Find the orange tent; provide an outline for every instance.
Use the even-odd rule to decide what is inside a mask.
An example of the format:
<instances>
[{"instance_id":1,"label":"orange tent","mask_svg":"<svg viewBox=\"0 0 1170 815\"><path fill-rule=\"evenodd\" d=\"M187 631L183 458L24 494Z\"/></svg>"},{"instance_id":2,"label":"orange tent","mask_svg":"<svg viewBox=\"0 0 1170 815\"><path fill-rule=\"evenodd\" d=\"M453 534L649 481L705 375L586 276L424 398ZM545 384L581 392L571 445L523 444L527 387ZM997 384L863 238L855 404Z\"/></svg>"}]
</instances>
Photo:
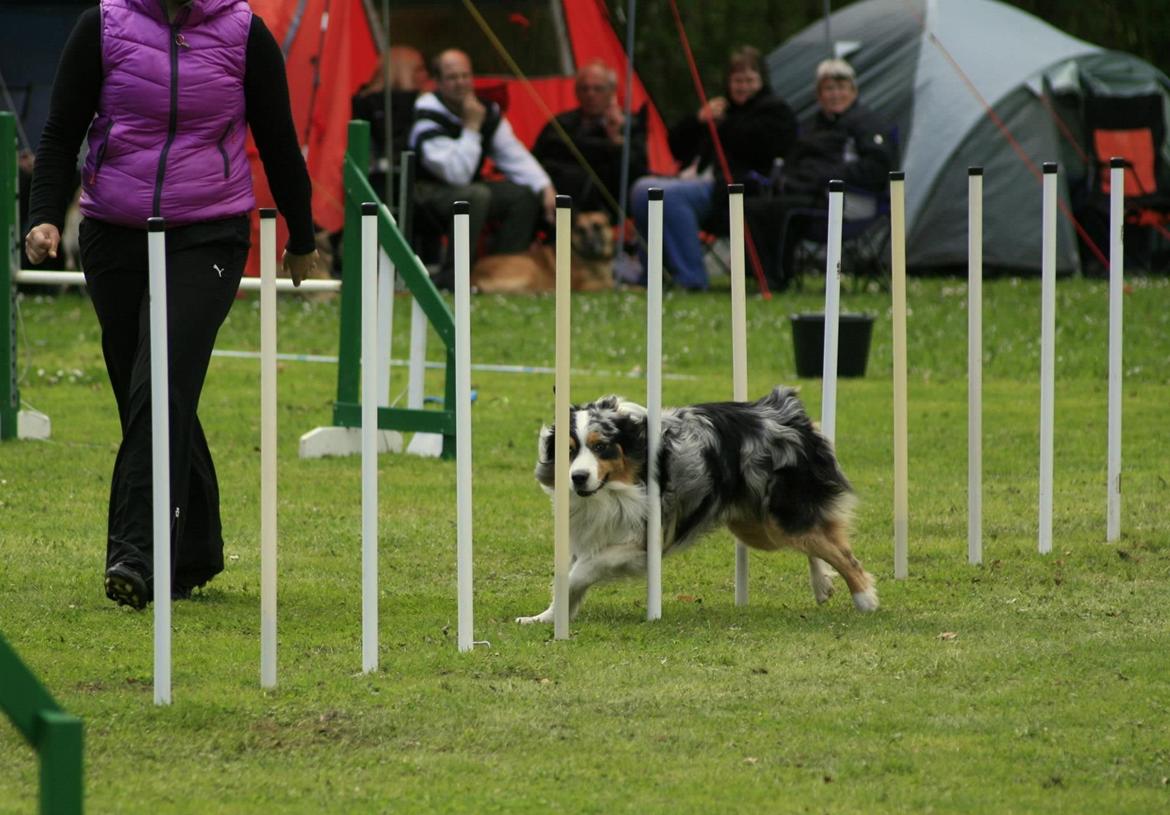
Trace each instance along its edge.
<instances>
[{"instance_id":1,"label":"orange tent","mask_svg":"<svg viewBox=\"0 0 1170 815\"><path fill-rule=\"evenodd\" d=\"M615 68L619 78L619 98L625 100L626 57L603 0L480 0L474 4L528 75L531 87L515 77L461 1L395 0L391 5L391 37L420 47L428 57L445 47L460 47L471 53L483 85L504 86L502 93L508 117L519 138L530 146L551 114L575 108L574 68L596 58ZM294 119L313 182L314 220L328 232L343 227L344 209L341 167L352 95L374 72L379 53L368 0L249 0L284 49ZM634 110L648 105L648 158L651 172L669 174L675 170L662 120L635 73L632 100ZM253 180L259 206L274 206L258 157L252 147ZM278 222L278 246L283 246L288 236L281 218ZM256 253L252 253L247 274L259 274ZM258 246L258 217L253 224L253 243ZM532 55L546 54L542 63ZM524 68L526 62L537 67L530 71Z\"/></svg>"},{"instance_id":2,"label":"orange tent","mask_svg":"<svg viewBox=\"0 0 1170 815\"><path fill-rule=\"evenodd\" d=\"M357 88L371 76L377 63L378 51L363 4L354 0L300 0L249 0L253 9L265 22L284 51L293 117L313 183L313 213L315 222L328 231L339 231L345 221L341 167L346 145L346 124L350 117L350 98ZM249 149L255 193L259 207L275 207L254 145ZM277 245L283 247L288 238L283 219L279 219ZM247 274L258 275L257 253L251 253ZM258 216L253 216L253 244L258 246Z\"/></svg>"}]
</instances>

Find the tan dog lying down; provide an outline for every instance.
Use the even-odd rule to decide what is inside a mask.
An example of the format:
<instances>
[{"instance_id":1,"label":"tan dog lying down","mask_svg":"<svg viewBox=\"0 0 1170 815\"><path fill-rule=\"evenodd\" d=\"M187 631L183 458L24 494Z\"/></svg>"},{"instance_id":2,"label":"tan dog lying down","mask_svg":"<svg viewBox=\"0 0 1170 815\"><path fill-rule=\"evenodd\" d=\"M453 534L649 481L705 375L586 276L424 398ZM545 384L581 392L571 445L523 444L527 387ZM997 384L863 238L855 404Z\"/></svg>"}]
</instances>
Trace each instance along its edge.
<instances>
[{"instance_id":1,"label":"tan dog lying down","mask_svg":"<svg viewBox=\"0 0 1170 815\"><path fill-rule=\"evenodd\" d=\"M554 291L556 281L555 246L538 244L523 253L491 255L482 258L473 265L470 282L473 288L483 293L526 293ZM613 266L615 254L614 233L607 214L603 212L582 212L574 214L572 231L571 288L575 291L600 291L613 289Z\"/></svg>"}]
</instances>

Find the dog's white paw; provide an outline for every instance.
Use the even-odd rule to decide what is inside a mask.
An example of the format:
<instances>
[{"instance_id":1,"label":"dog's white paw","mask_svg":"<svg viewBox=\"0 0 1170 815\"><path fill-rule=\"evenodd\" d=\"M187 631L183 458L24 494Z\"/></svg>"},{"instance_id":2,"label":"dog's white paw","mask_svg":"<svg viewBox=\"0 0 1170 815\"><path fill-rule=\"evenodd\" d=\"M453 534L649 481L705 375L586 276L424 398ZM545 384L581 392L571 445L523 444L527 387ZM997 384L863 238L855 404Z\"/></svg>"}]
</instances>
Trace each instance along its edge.
<instances>
[{"instance_id":1,"label":"dog's white paw","mask_svg":"<svg viewBox=\"0 0 1170 815\"><path fill-rule=\"evenodd\" d=\"M553 621L553 615L550 608L540 614L533 616L525 616L517 617L515 622L522 625L528 625L541 623L550 625Z\"/></svg>"},{"instance_id":2,"label":"dog's white paw","mask_svg":"<svg viewBox=\"0 0 1170 815\"><path fill-rule=\"evenodd\" d=\"M855 607L858 611L867 613L876 611L879 606L878 594L876 588L872 587L863 592L854 593L852 596Z\"/></svg>"}]
</instances>

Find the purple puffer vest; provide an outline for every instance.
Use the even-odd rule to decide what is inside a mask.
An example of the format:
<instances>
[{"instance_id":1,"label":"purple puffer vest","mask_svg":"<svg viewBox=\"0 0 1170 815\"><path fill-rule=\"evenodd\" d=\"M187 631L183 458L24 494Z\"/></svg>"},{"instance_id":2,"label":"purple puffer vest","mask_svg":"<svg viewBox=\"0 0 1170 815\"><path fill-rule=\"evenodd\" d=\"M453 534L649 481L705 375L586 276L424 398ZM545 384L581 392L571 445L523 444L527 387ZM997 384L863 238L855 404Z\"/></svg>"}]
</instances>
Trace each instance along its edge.
<instances>
[{"instance_id":1,"label":"purple puffer vest","mask_svg":"<svg viewBox=\"0 0 1170 815\"><path fill-rule=\"evenodd\" d=\"M244 96L244 77L251 12L246 0L195 0L170 24L165 16L165 0L101 0L103 81L97 113L88 133L89 150L83 173L82 214L97 220L144 229L149 216L163 216L170 227L240 215L254 208L250 169L245 153L246 126Z\"/></svg>"}]
</instances>

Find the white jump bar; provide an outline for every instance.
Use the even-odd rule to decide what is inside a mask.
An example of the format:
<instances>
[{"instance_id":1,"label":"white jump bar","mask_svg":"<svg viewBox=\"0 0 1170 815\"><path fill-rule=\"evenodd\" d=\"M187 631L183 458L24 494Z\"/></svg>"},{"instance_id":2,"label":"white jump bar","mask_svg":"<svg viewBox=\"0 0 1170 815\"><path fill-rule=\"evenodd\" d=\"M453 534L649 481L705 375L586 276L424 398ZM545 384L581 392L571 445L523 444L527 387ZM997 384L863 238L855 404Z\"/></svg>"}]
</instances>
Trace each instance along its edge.
<instances>
[{"instance_id":1,"label":"white jump bar","mask_svg":"<svg viewBox=\"0 0 1170 815\"><path fill-rule=\"evenodd\" d=\"M14 281L18 284L39 285L86 285L83 272L70 272L21 269L16 272ZM339 292L341 287L341 281L316 279L304 280L299 287L294 287L291 278L277 278L276 283L277 292ZM239 289L247 291L260 291L260 277L243 277Z\"/></svg>"}]
</instances>

